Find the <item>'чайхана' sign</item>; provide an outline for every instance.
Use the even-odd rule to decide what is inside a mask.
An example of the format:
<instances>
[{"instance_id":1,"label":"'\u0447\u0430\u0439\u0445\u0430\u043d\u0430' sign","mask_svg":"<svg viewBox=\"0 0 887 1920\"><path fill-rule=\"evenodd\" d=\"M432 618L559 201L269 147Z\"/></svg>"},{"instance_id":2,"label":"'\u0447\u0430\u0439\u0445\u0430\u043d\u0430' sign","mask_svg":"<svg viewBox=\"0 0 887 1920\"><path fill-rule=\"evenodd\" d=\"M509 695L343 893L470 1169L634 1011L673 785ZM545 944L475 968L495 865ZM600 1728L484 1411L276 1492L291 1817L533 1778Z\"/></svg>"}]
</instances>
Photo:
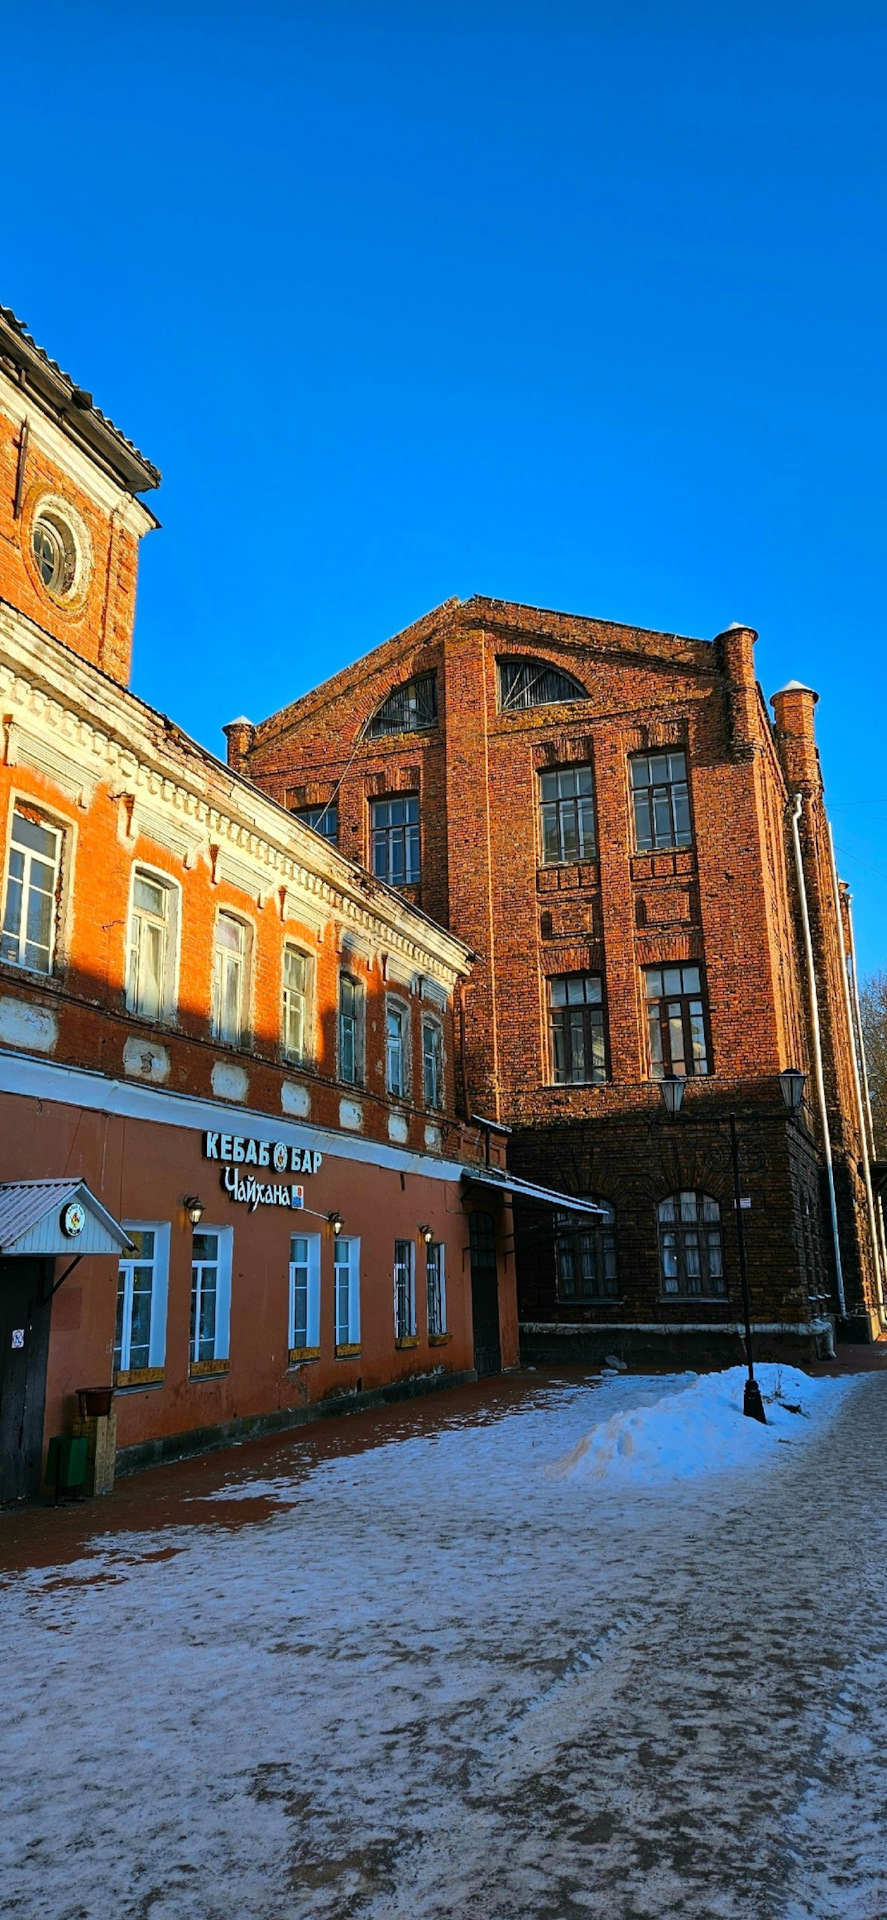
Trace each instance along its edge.
<instances>
[{"instance_id":1,"label":"'\u0447\u0430\u0439\u0445\u0430\u043d\u0430' sign","mask_svg":"<svg viewBox=\"0 0 887 1920\"><path fill-rule=\"evenodd\" d=\"M208 1131L204 1134L204 1156L224 1164L220 1182L232 1200L247 1204L252 1212L260 1205L277 1205L298 1209L304 1207L304 1187L300 1184L262 1179L259 1169L281 1175L289 1172L316 1173L322 1164L321 1152L282 1142L271 1143L253 1138ZM256 1173L238 1171L242 1168L256 1168Z\"/></svg>"}]
</instances>

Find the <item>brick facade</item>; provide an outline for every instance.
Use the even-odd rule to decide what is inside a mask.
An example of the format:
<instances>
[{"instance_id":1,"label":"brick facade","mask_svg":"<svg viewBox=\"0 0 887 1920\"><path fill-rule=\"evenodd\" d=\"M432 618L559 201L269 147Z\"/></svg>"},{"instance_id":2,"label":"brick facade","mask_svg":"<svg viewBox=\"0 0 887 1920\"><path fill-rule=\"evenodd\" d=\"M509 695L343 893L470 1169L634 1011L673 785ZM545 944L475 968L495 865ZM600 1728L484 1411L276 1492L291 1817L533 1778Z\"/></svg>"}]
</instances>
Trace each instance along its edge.
<instances>
[{"instance_id":1,"label":"brick facade","mask_svg":"<svg viewBox=\"0 0 887 1920\"><path fill-rule=\"evenodd\" d=\"M338 799L341 851L368 865L371 800L407 789L420 797L423 866L414 901L468 942L477 959L463 996L459 1082L464 1110L490 1114L513 1129L509 1161L519 1173L600 1198L616 1209L619 1298L568 1304L556 1294L553 1247L527 1218L516 1242L520 1306L532 1351L560 1324L632 1329L705 1323L711 1341L737 1322L738 1298L726 1118L736 1112L742 1143L754 1315L763 1329L808 1345L840 1302L811 1028L810 990L791 828L794 794L801 793L800 834L813 947L846 1314L876 1328L881 1284L865 1179L868 1152L854 1080L845 944L833 879L810 691L792 688L775 697L775 726L754 678L754 631L736 626L710 642L476 598L447 604L261 725L240 724L231 758L257 785L291 808ZM710 1070L689 1082L682 1119L666 1122L651 1074L643 969L684 964L702 969ZM663 1299L657 1239L657 1204L670 1193L693 1188L710 1194L720 1205L727 1292L724 1302ZM588 973L604 981L607 1067L602 1085L554 1084L546 989L549 978ZM630 757L656 751L686 755L691 825L684 844L640 848L634 835ZM597 844L581 858L545 860L540 837L540 774L580 766L592 769ZM376 738L370 722L394 687L429 673L437 680L437 724ZM536 663L578 682L575 697L507 709L499 681L501 662ZM777 1076L790 1065L808 1075L801 1120L787 1119Z\"/></svg>"}]
</instances>

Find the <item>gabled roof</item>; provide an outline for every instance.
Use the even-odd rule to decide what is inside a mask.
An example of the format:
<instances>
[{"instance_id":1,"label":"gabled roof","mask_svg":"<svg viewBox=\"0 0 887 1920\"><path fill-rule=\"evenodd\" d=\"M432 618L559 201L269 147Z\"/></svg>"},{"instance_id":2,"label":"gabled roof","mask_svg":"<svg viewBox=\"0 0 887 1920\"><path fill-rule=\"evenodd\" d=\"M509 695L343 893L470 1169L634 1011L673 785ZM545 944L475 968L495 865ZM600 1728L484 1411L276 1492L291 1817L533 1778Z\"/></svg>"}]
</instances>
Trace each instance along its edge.
<instances>
[{"instance_id":1,"label":"gabled roof","mask_svg":"<svg viewBox=\"0 0 887 1920\"><path fill-rule=\"evenodd\" d=\"M0 1255L8 1258L31 1254L86 1253L119 1253L129 1249L132 1244L123 1229L100 1204L81 1178L27 1180L0 1185ZM66 1236L61 1226L62 1211L75 1201L82 1206L86 1215L86 1222L79 1234Z\"/></svg>"},{"instance_id":2,"label":"gabled roof","mask_svg":"<svg viewBox=\"0 0 887 1920\"><path fill-rule=\"evenodd\" d=\"M11 309L0 305L0 368L9 363L20 383L32 392L69 436L82 445L133 494L158 488L161 481L161 473L118 428L95 405L91 394L82 389L34 340L24 324Z\"/></svg>"}]
</instances>

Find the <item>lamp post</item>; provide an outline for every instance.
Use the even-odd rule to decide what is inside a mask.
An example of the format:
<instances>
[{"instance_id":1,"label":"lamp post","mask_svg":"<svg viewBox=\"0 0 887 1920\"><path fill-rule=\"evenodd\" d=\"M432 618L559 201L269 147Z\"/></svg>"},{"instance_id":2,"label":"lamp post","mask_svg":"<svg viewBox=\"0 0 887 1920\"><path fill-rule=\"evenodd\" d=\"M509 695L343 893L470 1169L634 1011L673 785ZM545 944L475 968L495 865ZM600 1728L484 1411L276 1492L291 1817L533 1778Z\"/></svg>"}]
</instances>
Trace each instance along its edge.
<instances>
[{"instance_id":1,"label":"lamp post","mask_svg":"<svg viewBox=\"0 0 887 1920\"><path fill-rule=\"evenodd\" d=\"M748 1378L745 1384L743 1406L744 1415L767 1424L759 1386L754 1373L751 1314L740 1178L736 1117L732 1112L728 1117L740 1277L744 1317ZM794 1116L800 1108L806 1076L799 1069L787 1068L779 1076L781 1094L787 1111ZM681 1076L667 1076L658 1082L663 1105L670 1118L677 1119L681 1112L686 1081ZM697 1124L707 1124L703 1118ZM724 1124L719 1119L714 1124Z\"/></svg>"}]
</instances>

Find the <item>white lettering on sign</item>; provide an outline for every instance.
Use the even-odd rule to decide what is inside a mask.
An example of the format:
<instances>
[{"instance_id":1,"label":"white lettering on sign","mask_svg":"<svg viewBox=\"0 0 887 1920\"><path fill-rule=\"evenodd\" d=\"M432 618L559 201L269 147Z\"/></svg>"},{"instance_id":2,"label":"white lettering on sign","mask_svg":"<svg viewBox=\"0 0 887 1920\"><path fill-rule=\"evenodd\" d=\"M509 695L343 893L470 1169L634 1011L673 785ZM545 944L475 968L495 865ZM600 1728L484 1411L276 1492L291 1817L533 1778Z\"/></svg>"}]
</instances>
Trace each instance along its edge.
<instances>
[{"instance_id":1,"label":"white lettering on sign","mask_svg":"<svg viewBox=\"0 0 887 1920\"><path fill-rule=\"evenodd\" d=\"M240 1177L235 1167L231 1165L224 1169L221 1176L221 1184L234 1201L247 1204L250 1211L254 1211L261 1205L276 1205L299 1209L304 1208L304 1188L300 1185L261 1183L252 1176Z\"/></svg>"},{"instance_id":2,"label":"white lettering on sign","mask_svg":"<svg viewBox=\"0 0 887 1920\"><path fill-rule=\"evenodd\" d=\"M322 1165L322 1153L296 1145L289 1146L283 1142L272 1143L251 1138L210 1131L204 1134L204 1154L207 1159L217 1160L223 1163L266 1168L272 1166L276 1173L317 1173Z\"/></svg>"},{"instance_id":3,"label":"white lettering on sign","mask_svg":"<svg viewBox=\"0 0 887 1920\"><path fill-rule=\"evenodd\" d=\"M22 1327L17 1329L12 1329L12 1334L11 1345L13 1350L20 1350L24 1348L25 1342L25 1331Z\"/></svg>"}]
</instances>

